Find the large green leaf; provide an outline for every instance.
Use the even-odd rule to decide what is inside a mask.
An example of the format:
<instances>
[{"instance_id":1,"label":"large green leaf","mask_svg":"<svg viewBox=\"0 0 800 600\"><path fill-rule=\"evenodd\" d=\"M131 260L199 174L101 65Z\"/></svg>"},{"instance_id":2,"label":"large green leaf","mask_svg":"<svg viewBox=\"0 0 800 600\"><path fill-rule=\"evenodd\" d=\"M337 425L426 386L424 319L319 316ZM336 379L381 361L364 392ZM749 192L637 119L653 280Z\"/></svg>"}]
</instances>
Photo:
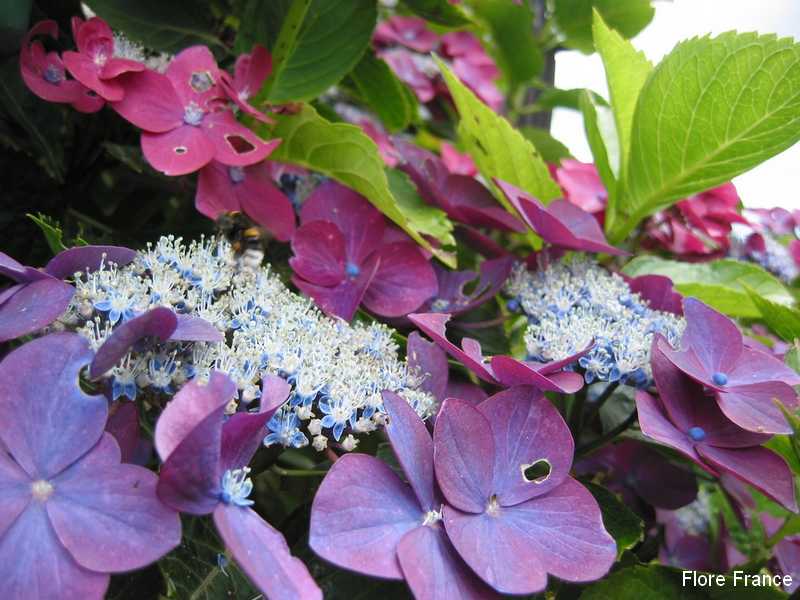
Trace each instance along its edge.
<instances>
[{"instance_id":1,"label":"large green leaf","mask_svg":"<svg viewBox=\"0 0 800 600\"><path fill-rule=\"evenodd\" d=\"M554 17L559 29L566 37L565 44L589 54L594 50L592 30L592 9L596 9L602 16L606 23L627 38L631 38L641 31L652 19L655 13L650 0L554 0Z\"/></svg>"},{"instance_id":2,"label":"large green leaf","mask_svg":"<svg viewBox=\"0 0 800 600\"><path fill-rule=\"evenodd\" d=\"M609 236L611 243L619 243L641 219L689 195L703 191L727 181L784 150L800 139L800 46L789 39L778 39L774 35L740 34L729 32L714 38L695 38L680 44L657 66L641 90L633 123L630 156L624 187Z\"/></svg>"},{"instance_id":3,"label":"large green leaf","mask_svg":"<svg viewBox=\"0 0 800 600\"><path fill-rule=\"evenodd\" d=\"M394 132L404 129L416 118L418 107L417 99L411 90L402 82L398 78L384 61L368 51L349 75L348 80L357 91L361 98L378 116L389 131Z\"/></svg>"},{"instance_id":4,"label":"large green leaf","mask_svg":"<svg viewBox=\"0 0 800 600\"><path fill-rule=\"evenodd\" d=\"M508 80L510 88L514 90L521 84L539 75L544 67L544 57L541 49L532 33L534 17L528 4L517 4L503 0L478 0L472 3L475 12L488 25L497 50L496 58L502 71Z\"/></svg>"},{"instance_id":5,"label":"large green leaf","mask_svg":"<svg viewBox=\"0 0 800 600\"><path fill-rule=\"evenodd\" d=\"M359 192L421 245L430 250L441 260L451 266L455 266L453 256L439 249L433 248L429 242L422 237L422 231L412 221L418 217L416 210L410 219L390 191L389 184L377 146L358 126L342 123L332 123L320 117L312 107L305 105L295 114L274 115L276 123L266 137L281 138L282 142L272 154L270 159L299 165L324 174ZM260 124L259 128L268 127Z\"/></svg>"},{"instance_id":6,"label":"large green leaf","mask_svg":"<svg viewBox=\"0 0 800 600\"><path fill-rule=\"evenodd\" d=\"M557 163L566 158L572 158L570 151L564 144L550 134L550 132L541 128L530 126L520 128L520 133L533 144L544 160L549 163Z\"/></svg>"},{"instance_id":7,"label":"large green leaf","mask_svg":"<svg viewBox=\"0 0 800 600\"><path fill-rule=\"evenodd\" d=\"M423 235L434 238L440 241L446 246L455 246L456 242L452 234L453 224L449 219L444 211L425 202L420 196L415 186L407 174L396 169L386 168L386 174L390 189L401 211L406 217L411 227Z\"/></svg>"},{"instance_id":8,"label":"large green leaf","mask_svg":"<svg viewBox=\"0 0 800 600\"><path fill-rule=\"evenodd\" d=\"M551 178L546 164L532 144L504 118L480 101L453 73L442 61L436 58L460 116L458 132L465 148L475 162L481 174L491 185L496 197L511 213L515 212L508 202L492 183L492 178L496 177L522 189L546 203L561 195L560 188Z\"/></svg>"},{"instance_id":9,"label":"large green leaf","mask_svg":"<svg viewBox=\"0 0 800 600\"><path fill-rule=\"evenodd\" d=\"M137 0L133 2L129 0L86 0L89 7L99 16L106 20L114 29L124 32L126 36L148 48L167 52L176 53L189 46L200 44L222 47L221 43L214 33L213 23L209 16L207 4L196 0Z\"/></svg>"},{"instance_id":10,"label":"large green leaf","mask_svg":"<svg viewBox=\"0 0 800 600\"><path fill-rule=\"evenodd\" d=\"M239 10L236 15L238 22L238 26L234 49L236 54L250 52L254 44L258 43L271 50L276 42L280 31L280 27L288 11L292 0L271 0L267 2L260 0L244 0L238 6Z\"/></svg>"},{"instance_id":11,"label":"large green leaf","mask_svg":"<svg viewBox=\"0 0 800 600\"><path fill-rule=\"evenodd\" d=\"M454 6L449 0L402 0L402 4L415 14L431 22L448 27L462 27L471 24L470 20L458 6Z\"/></svg>"},{"instance_id":12,"label":"large green leaf","mask_svg":"<svg viewBox=\"0 0 800 600\"><path fill-rule=\"evenodd\" d=\"M747 286L746 289L753 303L761 313L762 319L769 328L771 330L782 339L790 342L796 339L800 339L800 310L779 304L761 296L756 292Z\"/></svg>"},{"instance_id":13,"label":"large green leaf","mask_svg":"<svg viewBox=\"0 0 800 600\"><path fill-rule=\"evenodd\" d=\"M643 537L644 524L641 518L632 511L611 492L605 487L585 481L584 486L591 492L601 509L604 525L609 534L613 537L617 545L617 551L618 555L636 545Z\"/></svg>"},{"instance_id":14,"label":"large green leaf","mask_svg":"<svg viewBox=\"0 0 800 600\"><path fill-rule=\"evenodd\" d=\"M368 46L377 18L376 0L292 0L285 12L280 32L272 48L274 69L254 102L268 101L278 103L311 99L317 96L339 81L358 63Z\"/></svg>"},{"instance_id":15,"label":"large green leaf","mask_svg":"<svg viewBox=\"0 0 800 600\"><path fill-rule=\"evenodd\" d=\"M586 93L590 94L593 100L599 104L608 105L604 98L598 94L585 88L581 88L565 89L552 87L543 89L536 101L536 107L545 110L550 110L554 108L567 108L575 110L580 110L581 97Z\"/></svg>"},{"instance_id":16,"label":"large green leaf","mask_svg":"<svg viewBox=\"0 0 800 600\"><path fill-rule=\"evenodd\" d=\"M678 291L685 295L696 297L714 308L731 316L757 318L763 316L758 306L753 301L747 289L751 289L761 297L780 305L791 306L794 301L793 296L779 280L758 265L730 259L725 259L704 263L688 263L664 259L654 256L640 256L629 262L623 269L624 273L632 277L648 274L657 274L670 277Z\"/></svg>"},{"instance_id":17,"label":"large green leaf","mask_svg":"<svg viewBox=\"0 0 800 600\"><path fill-rule=\"evenodd\" d=\"M619 173L618 167L620 150L618 137L614 120L614 114L609 106L598 103L588 90L584 90L581 97L580 106L583 115L584 127L595 165L608 193L609 200L615 195Z\"/></svg>"}]
</instances>

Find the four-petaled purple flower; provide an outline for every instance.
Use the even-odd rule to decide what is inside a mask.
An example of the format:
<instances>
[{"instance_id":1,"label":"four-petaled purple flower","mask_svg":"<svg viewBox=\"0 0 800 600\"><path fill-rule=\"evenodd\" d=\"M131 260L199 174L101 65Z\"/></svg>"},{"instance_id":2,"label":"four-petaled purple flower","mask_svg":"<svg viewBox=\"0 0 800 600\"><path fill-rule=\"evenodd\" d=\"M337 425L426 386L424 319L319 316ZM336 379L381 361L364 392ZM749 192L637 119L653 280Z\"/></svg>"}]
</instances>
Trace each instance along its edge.
<instances>
[{"instance_id":1,"label":"four-petaled purple flower","mask_svg":"<svg viewBox=\"0 0 800 600\"><path fill-rule=\"evenodd\" d=\"M636 402L641 429L644 434L679 451L712 475L727 473L760 490L792 511L797 511L792 472L783 458L771 450L760 446L771 436L746 430L729 420L718 404L703 388L670 362L664 350L665 342L657 337L654 341L651 353L652 369L658 392L658 399L641 390L636 393ZM687 314L692 310L687 302Z\"/></svg>"},{"instance_id":2,"label":"four-petaled purple flower","mask_svg":"<svg viewBox=\"0 0 800 600\"><path fill-rule=\"evenodd\" d=\"M392 317L403 316L416 309L437 291L436 276L427 258L418 246L395 228L388 226L383 215L356 192L331 181L320 185L304 203L300 215L301 224L292 238L293 257L289 262L295 273L293 281L298 288L313 299L324 312L350 321L360 303L375 314Z\"/></svg>"},{"instance_id":3,"label":"four-petaled purple flower","mask_svg":"<svg viewBox=\"0 0 800 600\"><path fill-rule=\"evenodd\" d=\"M276 376L269 376L264 380L259 413L239 412L226 419L225 408L236 395L236 385L226 376L214 370L206 386L194 379L185 385L164 409L156 425L155 436L156 449L163 462L157 488L158 495L165 504L181 512L197 515L212 514L218 532L239 565L261 591L272 600L321 600L321 592L300 560L292 556L284 537L250 508L254 502L248 498L253 488L247 466L264 437L265 424L287 397L291 386Z\"/></svg>"},{"instance_id":4,"label":"four-petaled purple flower","mask_svg":"<svg viewBox=\"0 0 800 600\"><path fill-rule=\"evenodd\" d=\"M88 342L76 334L60 333L33 340L10 353L0 364L0 560L0 596L10 600L28 600L60 598L102 599L108 584L110 574L144 567L178 545L181 533L179 515L164 505L156 495L157 475L142 467L120 463L120 449L112 436L104 432L108 414L108 402L102 395L87 395L79 385L79 373L93 358Z\"/></svg>"},{"instance_id":5,"label":"four-petaled purple flower","mask_svg":"<svg viewBox=\"0 0 800 600\"><path fill-rule=\"evenodd\" d=\"M659 347L667 359L687 375L704 386L713 395L726 417L744 429L762 433L791 433L791 429L775 400L779 401L788 408L795 408L799 401L792 386L800 384L800 375L771 355L744 345L742 334L732 320L693 298L684 300L684 311L687 323L681 342L681 351L676 351L664 340L659 341Z\"/></svg>"},{"instance_id":6,"label":"four-petaled purple flower","mask_svg":"<svg viewBox=\"0 0 800 600\"><path fill-rule=\"evenodd\" d=\"M319 555L337 565L371 575L406 580L417 599L480 598L495 597L477 577L500 593L529 594L545 589L548 573L568 581L589 581L604 576L616 557L615 543L603 527L600 511L591 494L568 475L573 456L573 442L565 423L553 406L535 389L523 386L499 393L476 406L461 400L447 399L437 419L432 441L423 423L403 399L391 393L383 393L389 419L386 430L409 484L405 484L387 465L375 457L354 454L341 457L330 470L313 501L309 544ZM542 474L531 471L544 466Z\"/></svg>"}]
</instances>

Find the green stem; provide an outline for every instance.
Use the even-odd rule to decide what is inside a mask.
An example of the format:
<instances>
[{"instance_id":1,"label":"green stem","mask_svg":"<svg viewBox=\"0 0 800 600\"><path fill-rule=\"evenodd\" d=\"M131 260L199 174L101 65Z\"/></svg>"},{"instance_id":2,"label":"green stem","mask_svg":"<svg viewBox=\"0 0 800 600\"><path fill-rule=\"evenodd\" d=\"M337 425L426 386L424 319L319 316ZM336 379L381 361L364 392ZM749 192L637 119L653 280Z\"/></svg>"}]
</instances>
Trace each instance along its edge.
<instances>
[{"instance_id":1,"label":"green stem","mask_svg":"<svg viewBox=\"0 0 800 600\"><path fill-rule=\"evenodd\" d=\"M623 422L616 426L600 437L588 443L578 447L576 451L576 457L582 456L604 445L626 430L632 425L636 418L637 414L635 409Z\"/></svg>"},{"instance_id":2,"label":"green stem","mask_svg":"<svg viewBox=\"0 0 800 600\"><path fill-rule=\"evenodd\" d=\"M789 515L785 520L781 527L771 536L767 539L766 544L768 548L772 547L782 540L785 536L788 529L791 527L793 528L793 524L791 523L793 516Z\"/></svg>"},{"instance_id":3,"label":"green stem","mask_svg":"<svg viewBox=\"0 0 800 600\"><path fill-rule=\"evenodd\" d=\"M570 428L576 441L579 437L583 419L583 414L586 398L585 389L584 392L575 395L573 401L570 413Z\"/></svg>"},{"instance_id":4,"label":"green stem","mask_svg":"<svg viewBox=\"0 0 800 600\"><path fill-rule=\"evenodd\" d=\"M65 211L79 221L87 224L96 229L105 233L112 234L114 233L114 229L93 218L78 211L73 208L69 208Z\"/></svg>"},{"instance_id":5,"label":"green stem","mask_svg":"<svg viewBox=\"0 0 800 600\"><path fill-rule=\"evenodd\" d=\"M613 382L608 384L608 385L599 397L591 404L589 409L587 412L585 420L588 424L591 420L597 414L604 403L611 397L613 393L619 386L619 382Z\"/></svg>"},{"instance_id":6,"label":"green stem","mask_svg":"<svg viewBox=\"0 0 800 600\"><path fill-rule=\"evenodd\" d=\"M283 477L322 477L327 474L327 470L305 469L286 469L273 464L270 468L271 471Z\"/></svg>"}]
</instances>

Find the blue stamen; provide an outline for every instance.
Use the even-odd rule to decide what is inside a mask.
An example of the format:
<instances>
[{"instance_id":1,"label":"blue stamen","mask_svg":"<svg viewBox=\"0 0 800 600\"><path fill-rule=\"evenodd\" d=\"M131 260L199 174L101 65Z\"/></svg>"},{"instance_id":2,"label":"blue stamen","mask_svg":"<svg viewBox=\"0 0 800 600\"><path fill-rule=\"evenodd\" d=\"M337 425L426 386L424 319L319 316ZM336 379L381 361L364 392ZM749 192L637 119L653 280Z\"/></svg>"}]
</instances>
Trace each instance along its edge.
<instances>
[{"instance_id":1,"label":"blue stamen","mask_svg":"<svg viewBox=\"0 0 800 600\"><path fill-rule=\"evenodd\" d=\"M706 436L706 433L702 427L694 426L688 430L688 434L691 439L696 442L699 442L704 440Z\"/></svg>"},{"instance_id":2,"label":"blue stamen","mask_svg":"<svg viewBox=\"0 0 800 600\"><path fill-rule=\"evenodd\" d=\"M715 372L712 376L712 381L715 385L722 386L726 385L728 382L728 377L725 373L721 372Z\"/></svg>"}]
</instances>

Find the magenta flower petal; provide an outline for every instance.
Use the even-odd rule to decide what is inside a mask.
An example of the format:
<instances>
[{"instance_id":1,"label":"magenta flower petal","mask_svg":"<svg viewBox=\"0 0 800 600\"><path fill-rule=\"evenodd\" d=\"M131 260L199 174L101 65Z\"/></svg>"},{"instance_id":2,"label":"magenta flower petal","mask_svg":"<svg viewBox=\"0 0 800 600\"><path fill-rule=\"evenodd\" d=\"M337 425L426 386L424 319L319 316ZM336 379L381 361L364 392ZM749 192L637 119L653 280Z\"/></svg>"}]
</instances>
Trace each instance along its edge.
<instances>
[{"instance_id":1,"label":"magenta flower petal","mask_svg":"<svg viewBox=\"0 0 800 600\"><path fill-rule=\"evenodd\" d=\"M436 344L423 339L419 332L415 331L409 334L407 341L407 358L409 367L417 371L422 378L421 389L431 393L440 404L445 398L449 375L449 369L446 353Z\"/></svg>"},{"instance_id":2,"label":"magenta flower petal","mask_svg":"<svg viewBox=\"0 0 800 600\"><path fill-rule=\"evenodd\" d=\"M127 72L138 72L142 71L146 68L144 64L131 59L128 59L115 57L108 60L108 61L103 67L100 72L100 80L108 80L113 79Z\"/></svg>"},{"instance_id":3,"label":"magenta flower petal","mask_svg":"<svg viewBox=\"0 0 800 600\"><path fill-rule=\"evenodd\" d=\"M546 587L547 573L567 581L579 582L597 579L606 574L616 558L616 544L604 528L599 507L590 492L569 477L549 493L516 505L501 508L496 516L485 513L477 515L463 513L449 506L444 506L444 522L448 536L461 556L483 580L501 593L528 594L539 592Z\"/></svg>"},{"instance_id":4,"label":"magenta flower petal","mask_svg":"<svg viewBox=\"0 0 800 600\"><path fill-rule=\"evenodd\" d=\"M197 190L195 197L195 209L206 217L216 220L222 213L242 211L241 201L236 192L236 187L230 175L229 168L216 161L213 161L199 171ZM246 178L246 173L243 169L240 174Z\"/></svg>"},{"instance_id":5,"label":"magenta flower petal","mask_svg":"<svg viewBox=\"0 0 800 600\"><path fill-rule=\"evenodd\" d=\"M91 361L92 353L87 340L75 334L59 333L33 340L9 353L0 364L0 439L19 465L33 478L48 478L78 459L97 443L103 432L108 412L106 399L102 396L91 396L84 393L77 384L80 371ZM28 377L19 374L36 374Z\"/></svg>"},{"instance_id":6,"label":"magenta flower petal","mask_svg":"<svg viewBox=\"0 0 800 600\"><path fill-rule=\"evenodd\" d=\"M679 430L668 420L658 399L643 391L636 391L635 399L640 427L643 434L661 443L678 450L698 464L705 467L695 449L694 444L686 433Z\"/></svg>"},{"instance_id":7,"label":"magenta flower petal","mask_svg":"<svg viewBox=\"0 0 800 600\"><path fill-rule=\"evenodd\" d=\"M314 498L310 522L309 545L321 557L337 566L374 576L395 579L403 578L396 556L396 546L406 533L422 524L423 512L413 492L385 463L371 456L350 453L339 458L328 472Z\"/></svg>"},{"instance_id":8,"label":"magenta flower petal","mask_svg":"<svg viewBox=\"0 0 800 600\"><path fill-rule=\"evenodd\" d=\"M525 232L525 224L515 217L504 208L500 206L485 186L472 177L461 175L449 175L438 186L436 190L436 201L452 218L469 225L493 228L505 231L514 231L520 233Z\"/></svg>"},{"instance_id":9,"label":"magenta flower petal","mask_svg":"<svg viewBox=\"0 0 800 600\"><path fill-rule=\"evenodd\" d=\"M363 298L364 305L371 311L381 316L394 317L403 316L416 309L437 292L438 286L435 273L429 262L413 242L397 242L382 246L374 254L380 262L374 277Z\"/></svg>"},{"instance_id":10,"label":"magenta flower petal","mask_svg":"<svg viewBox=\"0 0 800 600\"><path fill-rule=\"evenodd\" d=\"M448 600L455 598L466 600L486 600L498 598L497 594L482 582L469 568L454 550L441 526L422 526L410 531L401 539L397 549L397 555L405 580L418 600Z\"/></svg>"},{"instance_id":11,"label":"magenta flower petal","mask_svg":"<svg viewBox=\"0 0 800 600\"><path fill-rule=\"evenodd\" d=\"M170 61L165 74L167 78L171 83L182 104L187 105L192 102L205 109L211 100L220 98L224 95L218 85L220 74L216 61L213 55L207 46L198 45L189 47L181 51Z\"/></svg>"},{"instance_id":12,"label":"magenta flower petal","mask_svg":"<svg viewBox=\"0 0 800 600\"><path fill-rule=\"evenodd\" d=\"M97 351L90 367L89 374L91 378L98 378L116 365L129 351L136 343L146 337L155 337L163 341L168 340L177 327L177 317L171 309L164 307L157 307L126 322L115 328L113 332Z\"/></svg>"},{"instance_id":13,"label":"magenta flower petal","mask_svg":"<svg viewBox=\"0 0 800 600\"><path fill-rule=\"evenodd\" d=\"M233 81L239 97L245 100L249 99L252 95L259 91L265 80L272 70L272 62L270 54L263 46L256 44L250 53L242 53L237 59L235 64Z\"/></svg>"},{"instance_id":14,"label":"magenta flower petal","mask_svg":"<svg viewBox=\"0 0 800 600\"><path fill-rule=\"evenodd\" d=\"M190 125L183 125L162 133L151 133L144 131L141 136L141 147L144 155L148 162L153 168L170 176L185 175L201 169L215 157L216 147L210 138L204 134L200 128Z\"/></svg>"},{"instance_id":15,"label":"magenta flower petal","mask_svg":"<svg viewBox=\"0 0 800 600\"><path fill-rule=\"evenodd\" d=\"M322 220L334 223L345 237L347 259L358 266L379 247L386 225L382 214L360 195L348 188L333 181L328 181L317 187L303 204L300 214L301 224Z\"/></svg>"},{"instance_id":16,"label":"magenta flower petal","mask_svg":"<svg viewBox=\"0 0 800 600\"><path fill-rule=\"evenodd\" d=\"M183 125L184 108L170 80L164 75L148 69L142 72L125 74L120 79L125 89L124 98L120 101L111 103L112 108L125 119L137 127L145 131L156 133L169 131Z\"/></svg>"},{"instance_id":17,"label":"magenta flower petal","mask_svg":"<svg viewBox=\"0 0 800 600\"><path fill-rule=\"evenodd\" d=\"M328 287L338 285L346 278L345 270L347 262L344 237L338 227L329 221L318 220L307 223L298 228L291 240L291 244L294 255L289 261L291 267L297 275L317 285Z\"/></svg>"},{"instance_id":18,"label":"magenta flower petal","mask_svg":"<svg viewBox=\"0 0 800 600\"><path fill-rule=\"evenodd\" d=\"M62 54L64 64L74 78L89 89L96 93L102 98L110 102L117 102L123 99L125 89L119 81L100 78L101 68L91 57L85 54L72 51L67 51Z\"/></svg>"},{"instance_id":19,"label":"magenta flower petal","mask_svg":"<svg viewBox=\"0 0 800 600\"><path fill-rule=\"evenodd\" d=\"M254 413L239 412L231 416L225 423L222 428L221 448L218 472L223 473L228 470L233 470L242 468L249 464L253 456L261 444L266 434L265 425L274 411Z\"/></svg>"},{"instance_id":20,"label":"magenta flower petal","mask_svg":"<svg viewBox=\"0 0 800 600\"><path fill-rule=\"evenodd\" d=\"M70 555L56 536L43 505L31 505L9 528L0 539L0 590L6 600L42 600L56 598L79 598L83 600L100 600L104 597L109 581L109 575L82 568Z\"/></svg>"},{"instance_id":21,"label":"magenta flower petal","mask_svg":"<svg viewBox=\"0 0 800 600\"><path fill-rule=\"evenodd\" d=\"M48 515L60 541L80 565L90 570L104 572L119 572L140 568L156 560L180 543L181 529L179 516L159 501L155 493L158 477L150 470L135 465L117 464L94 468L79 475L72 475L69 469L53 479L54 493L46 504ZM118 459L118 450L114 450Z\"/></svg>"},{"instance_id":22,"label":"magenta flower petal","mask_svg":"<svg viewBox=\"0 0 800 600\"><path fill-rule=\"evenodd\" d=\"M138 408L134 402L124 402L116 404L116 409L109 417L106 426L105 431L113 436L119 447L120 451L120 458L122 462L127 463L133 462L140 441L139 420Z\"/></svg>"},{"instance_id":23,"label":"magenta flower petal","mask_svg":"<svg viewBox=\"0 0 800 600\"><path fill-rule=\"evenodd\" d=\"M396 15L378 25L375 29L373 37L374 41L383 44L399 44L421 53L431 52L438 44L438 35L427 28L426 20L416 17Z\"/></svg>"},{"instance_id":24,"label":"magenta flower petal","mask_svg":"<svg viewBox=\"0 0 800 600\"><path fill-rule=\"evenodd\" d=\"M770 354L753 348L744 347L733 369L728 370L728 387L748 385L769 381L782 382L789 385L800 385L800 375L790 367Z\"/></svg>"},{"instance_id":25,"label":"magenta flower petal","mask_svg":"<svg viewBox=\"0 0 800 600\"><path fill-rule=\"evenodd\" d=\"M424 511L438 510L441 504L435 491L433 457L434 449L431 437L424 423L407 401L396 394L385 390L382 395L384 405L389 419L386 425L386 430L393 450L400 464Z\"/></svg>"},{"instance_id":26,"label":"magenta flower petal","mask_svg":"<svg viewBox=\"0 0 800 600\"><path fill-rule=\"evenodd\" d=\"M798 400L797 395L792 387L782 382L776 381L734 387L723 393L716 393L717 401L722 412L732 421L741 427L750 431L761 433L790 434L792 430L779 407L774 402L778 400L791 411L798 406Z\"/></svg>"},{"instance_id":27,"label":"magenta flower petal","mask_svg":"<svg viewBox=\"0 0 800 600\"><path fill-rule=\"evenodd\" d=\"M322 600L322 592L314 581L303 562L292 556L283 535L269 525L251 509L222 503L214 511L213 518L218 531L237 563L259 589L271 600Z\"/></svg>"},{"instance_id":28,"label":"magenta flower petal","mask_svg":"<svg viewBox=\"0 0 800 600\"><path fill-rule=\"evenodd\" d=\"M30 41L35 37L41 35L57 39L58 35L58 26L55 20L38 21L23 38L20 48L20 70L23 80L28 88L37 96L47 101L61 103L72 103L77 101L83 86L76 81L67 79L62 61L56 52L46 52L40 40Z\"/></svg>"},{"instance_id":29,"label":"magenta flower petal","mask_svg":"<svg viewBox=\"0 0 800 600\"><path fill-rule=\"evenodd\" d=\"M225 165L242 167L255 164L264 160L280 144L281 140L264 141L251 130L239 123L230 111L220 111L207 114L202 120L201 127L205 135L212 144L215 150L213 158Z\"/></svg>"},{"instance_id":30,"label":"magenta flower petal","mask_svg":"<svg viewBox=\"0 0 800 600\"><path fill-rule=\"evenodd\" d=\"M607 202L607 192L594 164L581 162L571 159L564 159L555 170L555 177L564 192L565 198L585 211L591 213L599 213L604 210Z\"/></svg>"},{"instance_id":31,"label":"magenta flower petal","mask_svg":"<svg viewBox=\"0 0 800 600\"><path fill-rule=\"evenodd\" d=\"M648 304L651 309L669 312L678 315L683 315L683 299L682 295L675 291L671 280L667 277L659 275L643 275L632 279L627 278L630 288L633 293L638 293Z\"/></svg>"},{"instance_id":32,"label":"magenta flower petal","mask_svg":"<svg viewBox=\"0 0 800 600\"><path fill-rule=\"evenodd\" d=\"M553 373L545 375L542 368L546 365L541 365L539 369L534 368L533 363L527 363L508 356L496 356L491 358L491 368L497 380L505 386L532 385L544 391L552 391L560 393L573 393L583 388L583 378L580 374L572 372Z\"/></svg>"},{"instance_id":33,"label":"magenta flower petal","mask_svg":"<svg viewBox=\"0 0 800 600\"><path fill-rule=\"evenodd\" d=\"M114 246L79 246L62 251L48 262L44 270L48 274L58 279L65 279L73 277L76 272L95 271L105 264L113 263L119 266L124 266L133 261L136 255L136 251L124 247Z\"/></svg>"},{"instance_id":34,"label":"magenta flower petal","mask_svg":"<svg viewBox=\"0 0 800 600\"><path fill-rule=\"evenodd\" d=\"M492 491L501 506L511 506L544 494L561 484L569 475L574 453L574 442L568 427L559 413L540 391L533 387L519 386L494 394L476 408L490 424L494 442L494 459ZM529 480L525 475L525 469L542 460L546 461L549 466L549 473L544 479Z\"/></svg>"},{"instance_id":35,"label":"magenta flower petal","mask_svg":"<svg viewBox=\"0 0 800 600\"><path fill-rule=\"evenodd\" d=\"M616 255L626 255L627 253L608 244L596 218L566 200L557 200L546 206L516 187L496 179L495 183L532 229L546 241L555 246L574 250L606 253Z\"/></svg>"},{"instance_id":36,"label":"magenta flower petal","mask_svg":"<svg viewBox=\"0 0 800 600\"><path fill-rule=\"evenodd\" d=\"M43 279L21 286L0 305L0 342L13 339L28 334L33 333L49 325L64 313L70 302L75 292L73 287L61 281L51 278Z\"/></svg>"},{"instance_id":37,"label":"magenta flower petal","mask_svg":"<svg viewBox=\"0 0 800 600\"><path fill-rule=\"evenodd\" d=\"M480 277L470 293L465 293L464 289L467 284L474 281L477 276L473 271L451 271L434 263L433 267L438 281L438 290L436 297L426 302L423 310L434 312L447 312L452 315L469 311L494 297L502 288L510 273L515 261L513 257L508 257L486 260L480 264Z\"/></svg>"},{"instance_id":38,"label":"magenta flower petal","mask_svg":"<svg viewBox=\"0 0 800 600\"><path fill-rule=\"evenodd\" d=\"M449 381L443 398L455 398L466 401L473 405L477 405L487 399L488 395L482 388L477 385L471 383L456 381Z\"/></svg>"},{"instance_id":39,"label":"magenta flower petal","mask_svg":"<svg viewBox=\"0 0 800 600\"><path fill-rule=\"evenodd\" d=\"M480 345L477 341L470 338L462 338L462 349L456 346L446 338L445 330L446 324L450 319L450 315L445 313L428 313L426 314L412 314L408 315L409 320L454 358L463 364L480 378L488 383L497 384L495 377L481 352Z\"/></svg>"},{"instance_id":40,"label":"magenta flower petal","mask_svg":"<svg viewBox=\"0 0 800 600\"><path fill-rule=\"evenodd\" d=\"M224 340L224 335L212 324L200 317L184 314L176 314L177 321L177 325L175 329L169 337L170 340L177 341L191 341L214 342L220 342Z\"/></svg>"},{"instance_id":41,"label":"magenta flower petal","mask_svg":"<svg viewBox=\"0 0 800 600\"><path fill-rule=\"evenodd\" d=\"M730 366L735 365L743 348L741 333L732 320L693 298L685 298L684 303L684 311L687 322L687 326L682 341L684 349L688 346L692 349L699 362L709 374L701 381L710 380L713 372L727 372Z\"/></svg>"},{"instance_id":42,"label":"magenta flower petal","mask_svg":"<svg viewBox=\"0 0 800 600\"><path fill-rule=\"evenodd\" d=\"M795 496L793 475L788 465L782 457L769 449L761 447L740 448L734 449L718 448L708 445L702 445L697 448L698 453L716 469L721 472L728 472L742 481L755 487L793 512L797 512L798 508Z\"/></svg>"},{"instance_id":43,"label":"magenta flower petal","mask_svg":"<svg viewBox=\"0 0 800 600\"><path fill-rule=\"evenodd\" d=\"M495 459L495 444L489 420L477 409L467 402L451 398L445 400L437 417L434 429L434 449L436 477L440 488L448 503L462 510L472 513L483 513L493 492L493 467Z\"/></svg>"},{"instance_id":44,"label":"magenta flower petal","mask_svg":"<svg viewBox=\"0 0 800 600\"><path fill-rule=\"evenodd\" d=\"M295 231L295 212L290 200L281 190L272 183L267 165L262 163L245 169L246 177L238 191L240 205L242 210L257 224L265 228L280 241L289 241Z\"/></svg>"},{"instance_id":45,"label":"magenta flower petal","mask_svg":"<svg viewBox=\"0 0 800 600\"><path fill-rule=\"evenodd\" d=\"M335 287L326 287L310 284L297 277L292 278L293 283L305 294L313 299L323 312L330 316L337 316L347 321L351 321L377 271L379 263L376 259L366 264L357 277L347 279Z\"/></svg>"}]
</instances>

